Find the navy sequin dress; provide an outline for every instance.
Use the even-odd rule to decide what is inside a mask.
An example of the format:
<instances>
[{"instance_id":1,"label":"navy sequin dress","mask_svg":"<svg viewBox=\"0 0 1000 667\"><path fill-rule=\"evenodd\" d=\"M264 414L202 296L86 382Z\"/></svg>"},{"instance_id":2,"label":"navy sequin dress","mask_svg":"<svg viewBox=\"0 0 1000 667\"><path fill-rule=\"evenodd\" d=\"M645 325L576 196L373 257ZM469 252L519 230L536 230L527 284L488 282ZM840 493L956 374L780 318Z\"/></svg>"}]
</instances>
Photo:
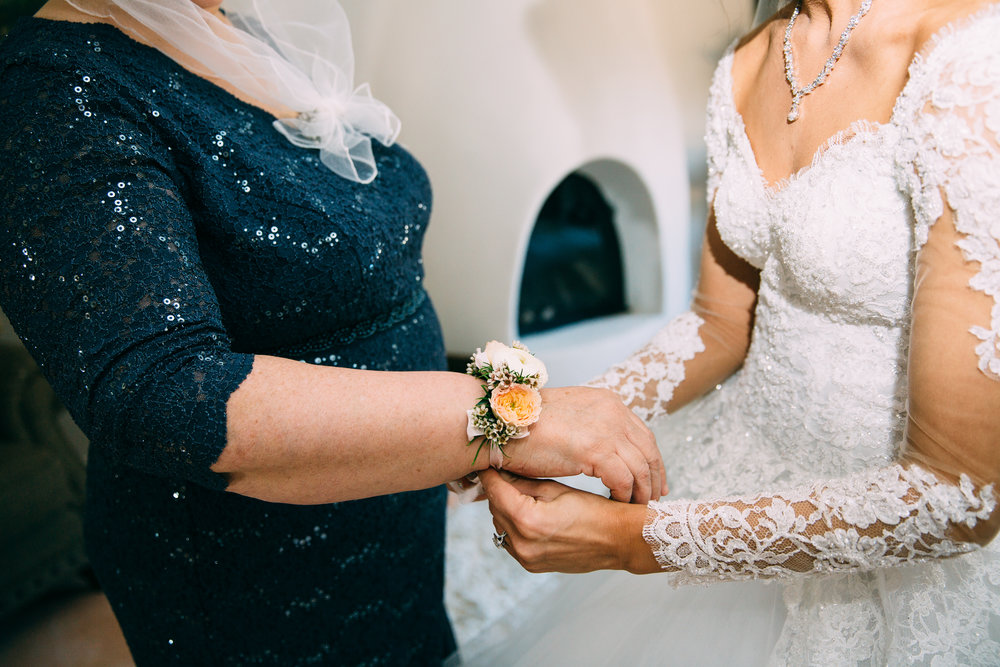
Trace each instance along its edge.
<instances>
[{"instance_id":1,"label":"navy sequin dress","mask_svg":"<svg viewBox=\"0 0 1000 667\"><path fill-rule=\"evenodd\" d=\"M0 305L90 440L86 533L89 555L139 664L256 664L435 664L455 649L443 602L444 488L322 506L272 504L224 492L225 479L209 469L226 444L226 400L249 373L255 352L322 364L384 370L442 369L445 362L439 324L422 288L421 246L431 195L425 172L402 148L374 145L380 176L367 186L338 178L320 163L315 152L296 148L272 128L272 117L180 67L157 51L137 44L112 27L25 19L0 45Z\"/></svg>"}]
</instances>

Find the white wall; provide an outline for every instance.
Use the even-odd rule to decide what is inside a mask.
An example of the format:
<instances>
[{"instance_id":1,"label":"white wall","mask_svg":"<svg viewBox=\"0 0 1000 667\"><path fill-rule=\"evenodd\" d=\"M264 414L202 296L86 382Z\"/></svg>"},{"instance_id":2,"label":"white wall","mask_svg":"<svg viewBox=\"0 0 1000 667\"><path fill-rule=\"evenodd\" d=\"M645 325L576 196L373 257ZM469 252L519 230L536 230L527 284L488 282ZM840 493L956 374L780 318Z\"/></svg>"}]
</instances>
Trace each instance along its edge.
<instances>
[{"instance_id":1,"label":"white wall","mask_svg":"<svg viewBox=\"0 0 1000 667\"><path fill-rule=\"evenodd\" d=\"M703 116L709 81L716 60L730 40L750 24L751 0L704 0L682 3L675 0L425 0L405 3L388 0L343 0L354 30L358 82L370 81L375 96L387 102L403 120L402 143L413 151L428 170L436 196L424 250L428 289L440 313L449 350L462 354L492 338L514 337L521 264L533 221L547 194L569 171L598 160L619 161L635 171L648 188L660 232L650 240L662 263L642 279L647 292L629 302L655 302L654 315L671 316L686 308L693 274L692 256L699 243L704 210ZM644 324L595 328L592 343L612 330L632 332L620 341L626 350L658 323L644 320ZM578 381L625 354L620 348L603 346L608 360L596 359L567 381ZM465 261L468 248L489 247L490 265ZM565 347L565 341L553 340L554 348Z\"/></svg>"}]
</instances>

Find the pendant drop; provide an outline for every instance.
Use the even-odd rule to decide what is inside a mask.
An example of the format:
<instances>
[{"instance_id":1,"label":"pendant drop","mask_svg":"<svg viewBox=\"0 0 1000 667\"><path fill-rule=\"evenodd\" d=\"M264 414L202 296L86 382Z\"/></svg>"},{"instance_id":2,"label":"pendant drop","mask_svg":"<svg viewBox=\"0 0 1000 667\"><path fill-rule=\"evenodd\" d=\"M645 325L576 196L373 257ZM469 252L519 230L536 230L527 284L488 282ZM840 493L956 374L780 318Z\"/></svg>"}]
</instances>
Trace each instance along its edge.
<instances>
[{"instance_id":1,"label":"pendant drop","mask_svg":"<svg viewBox=\"0 0 1000 667\"><path fill-rule=\"evenodd\" d=\"M799 103L801 99L801 95L793 95L793 98L790 110L787 116L787 121L790 123L796 121L799 117Z\"/></svg>"},{"instance_id":2,"label":"pendant drop","mask_svg":"<svg viewBox=\"0 0 1000 667\"><path fill-rule=\"evenodd\" d=\"M871 8L872 0L862 0L861 6L857 13L851 17L838 42L823 68L813 81L800 89L798 86L792 50L791 37L792 30L802 7L803 0L797 0L785 30L782 46L782 52L784 63L785 77L792 95L792 103L787 118L788 123L795 122L799 117L798 105L803 98L824 83L842 54L854 29Z\"/></svg>"}]
</instances>

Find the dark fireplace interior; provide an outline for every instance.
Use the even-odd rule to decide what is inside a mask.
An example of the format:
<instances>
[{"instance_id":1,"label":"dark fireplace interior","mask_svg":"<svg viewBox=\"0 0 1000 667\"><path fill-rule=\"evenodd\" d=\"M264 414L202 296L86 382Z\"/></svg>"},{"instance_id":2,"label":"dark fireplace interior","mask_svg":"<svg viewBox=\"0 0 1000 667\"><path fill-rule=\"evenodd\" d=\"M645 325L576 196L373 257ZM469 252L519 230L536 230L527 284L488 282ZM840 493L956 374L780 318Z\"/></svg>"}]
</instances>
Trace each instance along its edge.
<instances>
[{"instance_id":1,"label":"dark fireplace interior","mask_svg":"<svg viewBox=\"0 0 1000 667\"><path fill-rule=\"evenodd\" d=\"M624 312L626 306L621 249L614 223L615 212L593 180L579 173L571 173L551 193L542 207L530 237L520 291L518 321L520 335L538 333L584 320Z\"/></svg>"}]
</instances>

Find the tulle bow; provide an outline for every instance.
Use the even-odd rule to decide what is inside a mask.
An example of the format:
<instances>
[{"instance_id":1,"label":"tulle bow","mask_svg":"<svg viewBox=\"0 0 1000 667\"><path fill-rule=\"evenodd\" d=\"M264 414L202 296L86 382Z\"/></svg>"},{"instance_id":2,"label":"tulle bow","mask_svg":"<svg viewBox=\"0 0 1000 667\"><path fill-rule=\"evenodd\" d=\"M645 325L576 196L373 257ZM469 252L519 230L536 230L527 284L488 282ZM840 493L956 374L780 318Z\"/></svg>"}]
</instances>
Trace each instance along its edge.
<instances>
[{"instance_id":1,"label":"tulle bow","mask_svg":"<svg viewBox=\"0 0 1000 667\"><path fill-rule=\"evenodd\" d=\"M372 182L378 173L370 139L389 145L396 141L401 123L387 106L373 97L367 84L354 87L354 57L347 17L337 0L225 0L222 5L227 21L187 0L101 0L96 2L68 1L80 11L106 19L131 37L157 47L185 67L200 75L224 81L252 101L276 113L275 128L295 146L318 150L323 164L339 176L362 183Z\"/></svg>"}]
</instances>

